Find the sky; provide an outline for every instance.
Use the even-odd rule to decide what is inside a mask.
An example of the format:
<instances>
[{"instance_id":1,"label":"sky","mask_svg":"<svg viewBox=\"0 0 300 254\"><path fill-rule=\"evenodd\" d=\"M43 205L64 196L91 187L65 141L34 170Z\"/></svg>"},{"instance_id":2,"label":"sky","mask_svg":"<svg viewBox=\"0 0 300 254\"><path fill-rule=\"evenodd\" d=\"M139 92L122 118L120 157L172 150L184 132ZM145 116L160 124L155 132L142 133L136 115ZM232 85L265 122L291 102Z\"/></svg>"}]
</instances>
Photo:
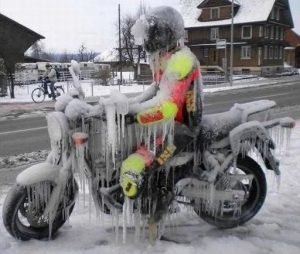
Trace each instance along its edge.
<instances>
[{"instance_id":1,"label":"sky","mask_svg":"<svg viewBox=\"0 0 300 254\"><path fill-rule=\"evenodd\" d=\"M88 48L96 52L100 52L117 47L117 35L118 5L120 2L121 8L121 15L134 14L141 1L143 1L148 6L152 7L162 5L169 5L178 8L179 0L0 0L0 13L1 13L46 37L46 39L42 40L46 50L53 52L77 52L82 42ZM294 20L295 30L300 34L300 0L289 0Z\"/></svg>"}]
</instances>

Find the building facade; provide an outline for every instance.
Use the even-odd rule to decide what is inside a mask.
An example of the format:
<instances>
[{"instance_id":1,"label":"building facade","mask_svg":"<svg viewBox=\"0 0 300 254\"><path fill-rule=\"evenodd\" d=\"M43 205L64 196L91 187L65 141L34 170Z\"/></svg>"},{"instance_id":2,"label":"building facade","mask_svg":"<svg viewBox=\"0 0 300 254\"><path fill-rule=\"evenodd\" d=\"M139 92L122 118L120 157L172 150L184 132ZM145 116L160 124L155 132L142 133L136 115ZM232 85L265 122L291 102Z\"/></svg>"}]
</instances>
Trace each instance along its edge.
<instances>
[{"instance_id":1,"label":"building facade","mask_svg":"<svg viewBox=\"0 0 300 254\"><path fill-rule=\"evenodd\" d=\"M293 27L293 23L288 0L239 0L234 2L233 9L234 22L233 37L234 44L233 63L233 69L235 73L243 73L256 72L260 73L269 72L275 72L284 65L284 49L286 45L284 38L285 32ZM231 16L232 4L231 0L195 0L194 5L189 8L197 8L198 12L193 11L189 13L199 13L194 15L194 19L188 15L187 11L183 12L186 28L186 43L198 58L203 68L212 69L219 69L223 71L229 67L230 63L231 20ZM224 42L220 48L220 40Z\"/></svg>"},{"instance_id":2,"label":"building facade","mask_svg":"<svg viewBox=\"0 0 300 254\"><path fill-rule=\"evenodd\" d=\"M290 66L292 67L299 68L300 70L300 37L296 32L292 30L288 30L285 34L284 38L285 42L289 46L285 47L285 63Z\"/></svg>"}]
</instances>

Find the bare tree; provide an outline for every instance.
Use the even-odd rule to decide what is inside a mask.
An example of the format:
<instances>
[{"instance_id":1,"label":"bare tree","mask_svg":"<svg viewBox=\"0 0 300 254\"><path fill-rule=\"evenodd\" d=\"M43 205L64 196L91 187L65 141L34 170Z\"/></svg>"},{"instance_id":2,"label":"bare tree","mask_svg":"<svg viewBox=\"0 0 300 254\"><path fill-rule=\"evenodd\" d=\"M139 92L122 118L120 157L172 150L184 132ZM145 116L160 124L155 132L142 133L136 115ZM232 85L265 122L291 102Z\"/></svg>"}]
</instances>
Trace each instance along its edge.
<instances>
[{"instance_id":1,"label":"bare tree","mask_svg":"<svg viewBox=\"0 0 300 254\"><path fill-rule=\"evenodd\" d=\"M31 54L30 55L35 58L41 58L44 53L44 48L43 44L39 41L38 41L34 43L29 50L31 50Z\"/></svg>"},{"instance_id":2,"label":"bare tree","mask_svg":"<svg viewBox=\"0 0 300 254\"><path fill-rule=\"evenodd\" d=\"M134 71L134 77L136 80L137 76L137 72L141 59L145 58L145 53L142 47L138 45L135 44L134 36L132 35L131 30L132 27L135 23L136 19L147 12L148 8L142 1L138 9L137 13L134 15L126 15L121 21L121 52L122 62L129 64L133 67Z\"/></svg>"},{"instance_id":3,"label":"bare tree","mask_svg":"<svg viewBox=\"0 0 300 254\"><path fill-rule=\"evenodd\" d=\"M87 47L83 44L85 43L82 43L79 48L78 50L79 60L80 61L87 61Z\"/></svg>"},{"instance_id":4,"label":"bare tree","mask_svg":"<svg viewBox=\"0 0 300 254\"><path fill-rule=\"evenodd\" d=\"M94 62L94 58L98 55L98 53L94 51L92 49L88 51L88 61L90 61Z\"/></svg>"}]
</instances>

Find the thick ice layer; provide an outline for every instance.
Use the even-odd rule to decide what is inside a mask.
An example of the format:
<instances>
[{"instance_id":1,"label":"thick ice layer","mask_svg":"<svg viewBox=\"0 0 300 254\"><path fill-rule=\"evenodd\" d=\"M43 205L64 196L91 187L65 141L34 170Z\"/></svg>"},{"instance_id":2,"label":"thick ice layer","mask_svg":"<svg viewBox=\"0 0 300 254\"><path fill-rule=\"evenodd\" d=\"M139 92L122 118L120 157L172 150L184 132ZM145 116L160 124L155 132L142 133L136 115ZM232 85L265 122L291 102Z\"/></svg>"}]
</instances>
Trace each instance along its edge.
<instances>
[{"instance_id":1,"label":"thick ice layer","mask_svg":"<svg viewBox=\"0 0 300 254\"><path fill-rule=\"evenodd\" d=\"M56 111L60 111L63 112L68 104L69 102L73 100L73 97L71 95L67 94L68 95L62 95L58 97L56 102L55 105L55 109Z\"/></svg>"},{"instance_id":2,"label":"thick ice layer","mask_svg":"<svg viewBox=\"0 0 300 254\"><path fill-rule=\"evenodd\" d=\"M85 95L81 86L81 84L79 80L80 68L79 64L74 60L71 60L71 67L69 67L69 71L71 75L73 80L73 84L74 88L78 91L80 99L85 97Z\"/></svg>"},{"instance_id":3,"label":"thick ice layer","mask_svg":"<svg viewBox=\"0 0 300 254\"><path fill-rule=\"evenodd\" d=\"M76 120L82 117L83 116L87 115L92 111L94 110L93 106L90 105L85 102L78 99L73 99L67 106L65 110L65 114L69 120Z\"/></svg>"}]
</instances>

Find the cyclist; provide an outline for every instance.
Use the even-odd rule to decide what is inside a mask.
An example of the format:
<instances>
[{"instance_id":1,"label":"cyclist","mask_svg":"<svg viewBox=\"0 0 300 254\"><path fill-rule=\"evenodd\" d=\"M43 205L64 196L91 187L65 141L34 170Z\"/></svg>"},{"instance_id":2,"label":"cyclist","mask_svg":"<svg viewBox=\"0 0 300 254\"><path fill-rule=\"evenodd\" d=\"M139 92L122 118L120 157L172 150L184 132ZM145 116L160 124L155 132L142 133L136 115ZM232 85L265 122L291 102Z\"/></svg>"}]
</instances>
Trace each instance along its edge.
<instances>
[{"instance_id":1,"label":"cyclist","mask_svg":"<svg viewBox=\"0 0 300 254\"><path fill-rule=\"evenodd\" d=\"M55 100L55 92L54 85L57 81L57 77L55 69L54 68L53 69L51 64L47 63L45 67L46 67L46 71L43 76L44 83L43 83L45 94L48 94L48 87L47 89L48 84L50 84L50 88L51 94L49 94L49 98L53 97L52 98L52 100Z\"/></svg>"}]
</instances>

